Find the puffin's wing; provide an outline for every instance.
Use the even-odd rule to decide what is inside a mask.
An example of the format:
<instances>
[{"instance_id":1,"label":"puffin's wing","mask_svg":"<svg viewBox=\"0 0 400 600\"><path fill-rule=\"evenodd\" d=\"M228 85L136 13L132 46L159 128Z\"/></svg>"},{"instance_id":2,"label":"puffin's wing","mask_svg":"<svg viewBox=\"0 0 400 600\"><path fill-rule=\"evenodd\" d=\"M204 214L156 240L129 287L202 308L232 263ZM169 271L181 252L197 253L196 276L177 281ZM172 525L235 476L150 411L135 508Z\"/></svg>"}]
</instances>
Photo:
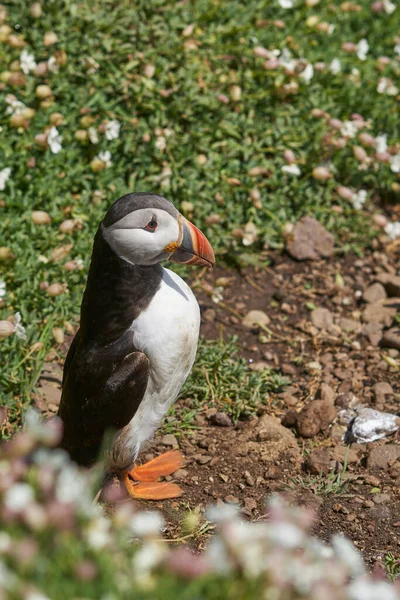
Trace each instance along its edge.
<instances>
[{"instance_id":1,"label":"puffin's wing","mask_svg":"<svg viewBox=\"0 0 400 600\"><path fill-rule=\"evenodd\" d=\"M68 451L73 459L80 464L89 465L95 461L101 448L104 436L107 430L118 430L126 426L134 416L145 394L149 375L149 360L144 353L135 351L130 353L121 360L114 364L112 371L105 378L99 366L96 373L96 365L92 365L89 372L95 374L95 378L88 377L88 372L77 367L76 363L80 363L79 339L73 348L71 347L72 356L68 361L59 413L64 425L64 435L60 446Z\"/></svg>"}]
</instances>

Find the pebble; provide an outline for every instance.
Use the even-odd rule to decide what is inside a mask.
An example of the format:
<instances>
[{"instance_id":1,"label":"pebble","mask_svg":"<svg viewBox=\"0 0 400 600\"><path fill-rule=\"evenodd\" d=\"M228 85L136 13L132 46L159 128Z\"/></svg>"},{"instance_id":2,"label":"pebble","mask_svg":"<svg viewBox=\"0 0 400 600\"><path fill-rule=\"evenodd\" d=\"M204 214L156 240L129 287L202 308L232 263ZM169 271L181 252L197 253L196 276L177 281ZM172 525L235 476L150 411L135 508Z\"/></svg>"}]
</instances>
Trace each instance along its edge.
<instances>
[{"instance_id":1,"label":"pebble","mask_svg":"<svg viewBox=\"0 0 400 600\"><path fill-rule=\"evenodd\" d=\"M363 295L364 300L368 303L376 302L386 297L386 292L384 286L380 283L374 283L368 287L365 291Z\"/></svg>"},{"instance_id":2,"label":"pebble","mask_svg":"<svg viewBox=\"0 0 400 600\"><path fill-rule=\"evenodd\" d=\"M319 307L311 312L311 320L314 326L320 329L328 329L333 323L333 316L330 310L325 308Z\"/></svg>"},{"instance_id":3,"label":"pebble","mask_svg":"<svg viewBox=\"0 0 400 600\"><path fill-rule=\"evenodd\" d=\"M248 511L253 511L257 508L257 504L255 500L252 498L245 498L244 501L244 505L245 509L250 510Z\"/></svg>"},{"instance_id":4,"label":"pebble","mask_svg":"<svg viewBox=\"0 0 400 600\"><path fill-rule=\"evenodd\" d=\"M384 332L381 341L381 346L389 348L400 349L400 327L396 327L388 330Z\"/></svg>"},{"instance_id":5,"label":"pebble","mask_svg":"<svg viewBox=\"0 0 400 600\"><path fill-rule=\"evenodd\" d=\"M224 499L225 502L229 504L239 504L239 499L232 495L227 495Z\"/></svg>"},{"instance_id":6,"label":"pebble","mask_svg":"<svg viewBox=\"0 0 400 600\"><path fill-rule=\"evenodd\" d=\"M305 216L298 222L295 225L292 232L286 237L286 249L289 254L297 260L315 260L332 256L334 251L334 238L317 220L309 216Z\"/></svg>"},{"instance_id":7,"label":"pebble","mask_svg":"<svg viewBox=\"0 0 400 600\"><path fill-rule=\"evenodd\" d=\"M270 323L270 319L266 313L260 310L250 310L245 316L242 321L243 325L251 329L257 327L259 323L262 325L267 325Z\"/></svg>"},{"instance_id":8,"label":"pebble","mask_svg":"<svg viewBox=\"0 0 400 600\"><path fill-rule=\"evenodd\" d=\"M248 486L252 487L255 485L255 481L252 475L247 471L245 471L244 476L246 482Z\"/></svg>"},{"instance_id":9,"label":"pebble","mask_svg":"<svg viewBox=\"0 0 400 600\"><path fill-rule=\"evenodd\" d=\"M226 413L222 412L216 412L215 414L211 415L210 420L210 422L214 425L221 427L230 427L232 426L232 422L230 418Z\"/></svg>"},{"instance_id":10,"label":"pebble","mask_svg":"<svg viewBox=\"0 0 400 600\"><path fill-rule=\"evenodd\" d=\"M212 458L212 456L207 455L203 455L197 458L197 460L198 464L203 465L207 464L207 463L211 462Z\"/></svg>"},{"instance_id":11,"label":"pebble","mask_svg":"<svg viewBox=\"0 0 400 600\"><path fill-rule=\"evenodd\" d=\"M384 503L389 502L391 499L390 495L385 493L375 493L373 497L373 501L376 505Z\"/></svg>"},{"instance_id":12,"label":"pebble","mask_svg":"<svg viewBox=\"0 0 400 600\"><path fill-rule=\"evenodd\" d=\"M297 423L297 427L299 434L303 437L314 437L322 430L326 429L336 417L337 413L333 403L325 400L315 400L304 407L298 416Z\"/></svg>"},{"instance_id":13,"label":"pebble","mask_svg":"<svg viewBox=\"0 0 400 600\"><path fill-rule=\"evenodd\" d=\"M387 468L389 463L392 461L400 458L400 445L390 444L386 444L384 445L375 447L371 449L368 456L367 463L368 468Z\"/></svg>"},{"instance_id":14,"label":"pebble","mask_svg":"<svg viewBox=\"0 0 400 600\"><path fill-rule=\"evenodd\" d=\"M161 444L166 446L177 447L179 446L177 439L173 434L165 434L161 440Z\"/></svg>"},{"instance_id":15,"label":"pebble","mask_svg":"<svg viewBox=\"0 0 400 600\"><path fill-rule=\"evenodd\" d=\"M318 475L321 473L327 474L330 470L330 464L331 462L329 450L324 448L313 450L310 454L309 454L305 462L304 467L307 472L311 474Z\"/></svg>"},{"instance_id":16,"label":"pebble","mask_svg":"<svg viewBox=\"0 0 400 600\"><path fill-rule=\"evenodd\" d=\"M364 482L375 487L378 487L380 484L380 479L372 475L366 475L364 478Z\"/></svg>"}]
</instances>

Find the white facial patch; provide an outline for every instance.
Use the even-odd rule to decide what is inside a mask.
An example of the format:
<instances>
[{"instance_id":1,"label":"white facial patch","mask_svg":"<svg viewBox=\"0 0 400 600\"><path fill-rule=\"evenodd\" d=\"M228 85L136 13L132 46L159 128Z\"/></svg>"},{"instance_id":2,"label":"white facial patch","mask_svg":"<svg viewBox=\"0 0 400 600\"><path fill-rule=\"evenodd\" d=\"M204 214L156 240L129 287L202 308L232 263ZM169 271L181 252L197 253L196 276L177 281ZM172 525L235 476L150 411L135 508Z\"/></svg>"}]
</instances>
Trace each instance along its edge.
<instances>
[{"instance_id":1,"label":"white facial patch","mask_svg":"<svg viewBox=\"0 0 400 600\"><path fill-rule=\"evenodd\" d=\"M154 264L167 259L171 255L164 252L166 246L178 240L179 236L179 225L177 219L167 212L159 208L146 208L133 211L112 225L103 229L103 236L117 255L133 264L146 266ZM153 221L157 221L157 228L153 231L146 229L147 225Z\"/></svg>"}]
</instances>

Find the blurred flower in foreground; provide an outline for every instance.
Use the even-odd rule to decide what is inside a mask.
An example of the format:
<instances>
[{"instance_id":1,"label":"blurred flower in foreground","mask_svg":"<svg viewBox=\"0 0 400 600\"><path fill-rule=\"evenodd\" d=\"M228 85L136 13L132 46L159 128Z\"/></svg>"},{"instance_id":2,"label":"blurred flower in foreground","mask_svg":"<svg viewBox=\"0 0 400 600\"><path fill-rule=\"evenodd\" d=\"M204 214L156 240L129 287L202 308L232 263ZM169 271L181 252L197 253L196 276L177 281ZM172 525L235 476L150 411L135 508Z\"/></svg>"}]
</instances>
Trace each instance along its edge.
<instances>
[{"instance_id":1,"label":"blurred flower in foreground","mask_svg":"<svg viewBox=\"0 0 400 600\"><path fill-rule=\"evenodd\" d=\"M391 157L391 164L390 168L393 173L400 173L400 153L397 154Z\"/></svg>"},{"instance_id":2,"label":"blurred flower in foreground","mask_svg":"<svg viewBox=\"0 0 400 600\"><path fill-rule=\"evenodd\" d=\"M60 152L62 148L62 139L63 139L56 127L53 126L50 130L47 136L47 142L49 146L52 153L56 154Z\"/></svg>"},{"instance_id":3,"label":"blurred flower in foreground","mask_svg":"<svg viewBox=\"0 0 400 600\"><path fill-rule=\"evenodd\" d=\"M282 172L292 175L296 176L300 176L301 174L300 168L295 164L292 164L288 165L283 165L281 168Z\"/></svg>"},{"instance_id":4,"label":"blurred flower in foreground","mask_svg":"<svg viewBox=\"0 0 400 600\"><path fill-rule=\"evenodd\" d=\"M104 127L104 131L106 139L110 141L117 139L118 139L120 131L120 125L119 121L115 120L111 120L106 123Z\"/></svg>"},{"instance_id":5,"label":"blurred flower in foreground","mask_svg":"<svg viewBox=\"0 0 400 600\"><path fill-rule=\"evenodd\" d=\"M384 9L384 11L388 14L392 14L396 8L396 5L389 0L383 0L382 2Z\"/></svg>"},{"instance_id":6,"label":"blurred flower in foreground","mask_svg":"<svg viewBox=\"0 0 400 600\"><path fill-rule=\"evenodd\" d=\"M341 72L341 62L338 58L334 58L331 62L330 65L330 69L331 73L335 75Z\"/></svg>"},{"instance_id":7,"label":"blurred flower in foreground","mask_svg":"<svg viewBox=\"0 0 400 600\"><path fill-rule=\"evenodd\" d=\"M354 193L350 201L353 206L355 210L361 210L366 201L367 197L367 191L365 190L360 190L356 193Z\"/></svg>"},{"instance_id":8,"label":"blurred flower in foreground","mask_svg":"<svg viewBox=\"0 0 400 600\"><path fill-rule=\"evenodd\" d=\"M357 55L360 60L366 60L367 54L369 50L369 46L368 41L364 38L359 41L357 45L356 50Z\"/></svg>"},{"instance_id":9,"label":"blurred flower in foreground","mask_svg":"<svg viewBox=\"0 0 400 600\"><path fill-rule=\"evenodd\" d=\"M383 77L379 79L377 88L377 92L381 94L386 94L390 96L395 96L398 94L399 90L397 86L395 85L391 79L386 77Z\"/></svg>"},{"instance_id":10,"label":"blurred flower in foreground","mask_svg":"<svg viewBox=\"0 0 400 600\"><path fill-rule=\"evenodd\" d=\"M20 66L22 71L26 74L27 74L35 69L37 65L36 64L34 56L28 52L29 51L25 49L21 52L20 59Z\"/></svg>"},{"instance_id":11,"label":"blurred flower in foreground","mask_svg":"<svg viewBox=\"0 0 400 600\"><path fill-rule=\"evenodd\" d=\"M112 165L111 159L111 155L110 151L103 151L98 154L98 158L104 163L106 167L108 167Z\"/></svg>"},{"instance_id":12,"label":"blurred flower in foreground","mask_svg":"<svg viewBox=\"0 0 400 600\"><path fill-rule=\"evenodd\" d=\"M399 237L400 237L400 222L389 222L384 228L385 233L387 234L389 238L393 240Z\"/></svg>"},{"instance_id":13,"label":"blurred flower in foreground","mask_svg":"<svg viewBox=\"0 0 400 600\"><path fill-rule=\"evenodd\" d=\"M280 7L284 9L288 9L292 8L294 3L293 0L278 0Z\"/></svg>"},{"instance_id":14,"label":"blurred flower in foreground","mask_svg":"<svg viewBox=\"0 0 400 600\"><path fill-rule=\"evenodd\" d=\"M11 168L5 168L0 171L0 191L4 190L5 188L6 183L9 178L11 174Z\"/></svg>"}]
</instances>

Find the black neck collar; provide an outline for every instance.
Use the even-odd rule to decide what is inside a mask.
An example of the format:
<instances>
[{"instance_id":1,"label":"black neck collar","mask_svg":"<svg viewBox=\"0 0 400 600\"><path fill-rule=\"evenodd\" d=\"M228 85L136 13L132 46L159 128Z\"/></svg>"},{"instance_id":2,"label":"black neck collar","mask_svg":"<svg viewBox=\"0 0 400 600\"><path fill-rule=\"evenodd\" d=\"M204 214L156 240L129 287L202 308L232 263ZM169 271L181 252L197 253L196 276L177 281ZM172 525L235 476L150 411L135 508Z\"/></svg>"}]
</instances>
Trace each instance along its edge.
<instances>
[{"instance_id":1,"label":"black neck collar","mask_svg":"<svg viewBox=\"0 0 400 600\"><path fill-rule=\"evenodd\" d=\"M81 334L86 343L94 342L104 345L116 341L130 326L142 310L148 306L160 286L162 277L162 269L159 264L151 266L139 266L131 264L117 255L104 239L100 227L96 234L88 277L81 308Z\"/></svg>"}]
</instances>

